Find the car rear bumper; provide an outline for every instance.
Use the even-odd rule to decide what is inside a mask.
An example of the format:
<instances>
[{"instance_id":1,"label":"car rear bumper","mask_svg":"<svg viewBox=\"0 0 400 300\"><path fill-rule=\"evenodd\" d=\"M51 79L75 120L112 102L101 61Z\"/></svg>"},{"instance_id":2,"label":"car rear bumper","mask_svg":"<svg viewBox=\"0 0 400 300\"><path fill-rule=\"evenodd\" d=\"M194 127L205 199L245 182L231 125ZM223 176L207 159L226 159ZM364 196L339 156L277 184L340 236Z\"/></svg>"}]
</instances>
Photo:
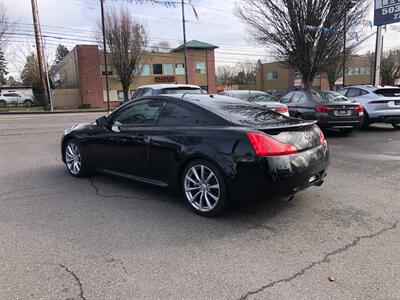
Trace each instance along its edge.
<instances>
[{"instance_id":1,"label":"car rear bumper","mask_svg":"<svg viewBox=\"0 0 400 300\"><path fill-rule=\"evenodd\" d=\"M400 122L400 109L393 109L389 110L379 111L374 111L370 113L368 113L370 119L374 121L375 122L389 123L393 123Z\"/></svg>"},{"instance_id":2,"label":"car rear bumper","mask_svg":"<svg viewBox=\"0 0 400 300\"><path fill-rule=\"evenodd\" d=\"M327 174L327 170L329 163L329 150L327 144L325 144L313 149L296 154L283 156L260 157L254 162L242 163L237 166L237 173L235 178L229 180L228 184L228 188L230 192L230 197L237 201L250 200L254 198L283 197L290 196L302 190L312 186L317 186L322 184Z\"/></svg>"},{"instance_id":3,"label":"car rear bumper","mask_svg":"<svg viewBox=\"0 0 400 300\"><path fill-rule=\"evenodd\" d=\"M323 115L318 116L318 125L322 128L346 128L359 127L362 125L363 121L363 116L356 116L342 117L326 115L327 114Z\"/></svg>"}]
</instances>

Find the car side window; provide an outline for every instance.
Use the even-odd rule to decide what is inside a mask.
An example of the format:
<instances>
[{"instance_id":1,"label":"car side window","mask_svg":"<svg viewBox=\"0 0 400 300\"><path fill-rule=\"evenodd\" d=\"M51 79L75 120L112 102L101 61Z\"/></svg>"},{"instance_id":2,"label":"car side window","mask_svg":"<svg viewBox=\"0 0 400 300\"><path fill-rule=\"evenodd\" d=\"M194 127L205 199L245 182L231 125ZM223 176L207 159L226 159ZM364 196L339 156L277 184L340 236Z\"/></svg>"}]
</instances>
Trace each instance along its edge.
<instances>
[{"instance_id":1,"label":"car side window","mask_svg":"<svg viewBox=\"0 0 400 300\"><path fill-rule=\"evenodd\" d=\"M282 97L280 100L282 103L290 103L291 101L291 99L294 94L294 92L290 92L292 93L289 93Z\"/></svg>"},{"instance_id":2,"label":"car side window","mask_svg":"<svg viewBox=\"0 0 400 300\"><path fill-rule=\"evenodd\" d=\"M131 98L131 99L135 99L140 97L142 95L143 89L139 89L136 91L135 92Z\"/></svg>"},{"instance_id":3,"label":"car side window","mask_svg":"<svg viewBox=\"0 0 400 300\"><path fill-rule=\"evenodd\" d=\"M143 88L143 92L141 96L143 97L145 96L149 96L153 95L153 89L149 88L145 88L144 90Z\"/></svg>"},{"instance_id":4,"label":"car side window","mask_svg":"<svg viewBox=\"0 0 400 300\"><path fill-rule=\"evenodd\" d=\"M337 92L341 94L344 96L345 96L348 90L349 89L342 89Z\"/></svg>"},{"instance_id":5,"label":"car side window","mask_svg":"<svg viewBox=\"0 0 400 300\"><path fill-rule=\"evenodd\" d=\"M360 89L360 95L362 96L368 94L369 94L366 90Z\"/></svg>"},{"instance_id":6,"label":"car side window","mask_svg":"<svg viewBox=\"0 0 400 300\"><path fill-rule=\"evenodd\" d=\"M208 123L206 120L201 118L201 114L194 114L191 110L184 107L180 105L173 103L167 103L163 109L157 122L157 126L188 126L199 125L203 124L204 125Z\"/></svg>"},{"instance_id":7,"label":"car side window","mask_svg":"<svg viewBox=\"0 0 400 300\"><path fill-rule=\"evenodd\" d=\"M346 97L355 97L360 96L361 92L361 90L357 88L350 88L346 94Z\"/></svg>"},{"instance_id":8,"label":"car side window","mask_svg":"<svg viewBox=\"0 0 400 300\"><path fill-rule=\"evenodd\" d=\"M146 126L155 125L163 107L165 103L164 101L156 100L145 100L136 102L125 109L117 112L115 116L111 116L111 124L116 125L137 125Z\"/></svg>"}]
</instances>

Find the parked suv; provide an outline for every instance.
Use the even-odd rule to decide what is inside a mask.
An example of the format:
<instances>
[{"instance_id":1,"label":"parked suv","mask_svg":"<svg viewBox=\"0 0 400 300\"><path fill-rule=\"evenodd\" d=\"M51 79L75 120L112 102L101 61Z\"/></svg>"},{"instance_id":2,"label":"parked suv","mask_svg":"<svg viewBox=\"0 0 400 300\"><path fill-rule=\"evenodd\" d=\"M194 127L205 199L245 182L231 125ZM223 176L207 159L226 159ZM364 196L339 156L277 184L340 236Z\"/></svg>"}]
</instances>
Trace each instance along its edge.
<instances>
[{"instance_id":1,"label":"parked suv","mask_svg":"<svg viewBox=\"0 0 400 300\"><path fill-rule=\"evenodd\" d=\"M24 105L24 106L31 107L34 103L32 96L24 95L19 94L14 92L8 92L10 93L6 93L0 94L0 107L5 107L11 104Z\"/></svg>"},{"instance_id":2,"label":"parked suv","mask_svg":"<svg viewBox=\"0 0 400 300\"><path fill-rule=\"evenodd\" d=\"M338 91L341 94L364 105L364 118L363 127L367 127L371 124L376 122L389 123L396 129L400 129L400 87L361 85L357 85L344 88Z\"/></svg>"}]
</instances>

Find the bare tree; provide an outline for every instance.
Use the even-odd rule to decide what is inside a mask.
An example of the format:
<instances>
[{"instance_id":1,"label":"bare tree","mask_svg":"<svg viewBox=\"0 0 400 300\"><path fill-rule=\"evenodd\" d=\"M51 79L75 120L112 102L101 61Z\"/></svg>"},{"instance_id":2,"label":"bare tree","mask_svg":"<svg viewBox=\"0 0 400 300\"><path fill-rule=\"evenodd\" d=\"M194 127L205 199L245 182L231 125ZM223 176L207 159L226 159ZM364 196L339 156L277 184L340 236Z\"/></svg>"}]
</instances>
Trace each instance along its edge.
<instances>
[{"instance_id":1,"label":"bare tree","mask_svg":"<svg viewBox=\"0 0 400 300\"><path fill-rule=\"evenodd\" d=\"M161 41L151 46L151 51L154 52L168 52L172 49L168 41Z\"/></svg>"},{"instance_id":2,"label":"bare tree","mask_svg":"<svg viewBox=\"0 0 400 300\"><path fill-rule=\"evenodd\" d=\"M225 66L221 66L217 67L216 75L217 79L218 82L226 86L232 85L233 84L235 79L236 73L235 67L230 65L223 65Z\"/></svg>"},{"instance_id":3,"label":"bare tree","mask_svg":"<svg viewBox=\"0 0 400 300\"><path fill-rule=\"evenodd\" d=\"M7 10L3 3L1 1L0 4L0 46L3 47L7 41L7 32L8 32L10 28L10 24L8 20L7 14Z\"/></svg>"},{"instance_id":4,"label":"bare tree","mask_svg":"<svg viewBox=\"0 0 400 300\"><path fill-rule=\"evenodd\" d=\"M395 85L396 81L396 80L400 79L400 49L394 49L384 53L381 63L381 72L382 84L385 85Z\"/></svg>"},{"instance_id":5,"label":"bare tree","mask_svg":"<svg viewBox=\"0 0 400 300\"><path fill-rule=\"evenodd\" d=\"M349 41L356 28L361 24L363 18L368 12L369 0L359 0L356 6L350 9L350 0L248 0L238 5L237 10L238 14L249 27L255 41L263 45L271 47L274 51L276 58L281 61L286 61L293 67L299 70L302 76L305 89L310 89L314 78L334 63L340 50L343 46L345 29L348 34Z\"/></svg>"},{"instance_id":6,"label":"bare tree","mask_svg":"<svg viewBox=\"0 0 400 300\"><path fill-rule=\"evenodd\" d=\"M123 89L124 99L129 99L129 87L136 79L140 72L140 64L147 45L147 35L144 27L131 16L127 10L120 9L118 12L114 10L106 14L105 19L105 37L111 63L118 75ZM97 39L102 42L102 36Z\"/></svg>"},{"instance_id":7,"label":"bare tree","mask_svg":"<svg viewBox=\"0 0 400 300\"><path fill-rule=\"evenodd\" d=\"M235 83L241 85L247 85L254 84L256 83L257 69L257 64L247 61L243 62L238 62L236 65L236 69L237 75L236 73Z\"/></svg>"}]
</instances>

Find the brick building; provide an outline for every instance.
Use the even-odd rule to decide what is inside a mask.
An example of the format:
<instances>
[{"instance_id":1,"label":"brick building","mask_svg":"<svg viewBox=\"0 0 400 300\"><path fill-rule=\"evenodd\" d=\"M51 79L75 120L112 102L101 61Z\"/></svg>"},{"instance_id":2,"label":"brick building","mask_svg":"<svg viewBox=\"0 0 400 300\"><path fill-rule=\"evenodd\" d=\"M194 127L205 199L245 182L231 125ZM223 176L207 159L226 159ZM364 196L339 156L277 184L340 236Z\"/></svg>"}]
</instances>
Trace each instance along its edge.
<instances>
[{"instance_id":1,"label":"brick building","mask_svg":"<svg viewBox=\"0 0 400 300\"><path fill-rule=\"evenodd\" d=\"M302 83L301 74L293 68L282 62L273 62L264 64L259 63L256 89L264 91L280 91L281 93L285 93L289 91L301 89L302 87ZM348 60L346 68L346 85L367 84L372 84L373 63L367 55L357 56L359 55L353 55ZM329 84L326 74L320 74L313 80L313 88L316 89L329 90ZM342 78L339 78L336 82L336 88L340 88L342 85Z\"/></svg>"},{"instance_id":2,"label":"brick building","mask_svg":"<svg viewBox=\"0 0 400 300\"><path fill-rule=\"evenodd\" d=\"M58 90L55 90L55 103L56 107L75 107L86 103L95 108L106 106L106 88L104 58L103 54L96 45L77 45L66 57L57 64L56 69L58 85ZM156 52L146 53L141 63L141 72L136 81L129 87L132 94L136 88L143 85L161 83L185 83L184 47L183 45L169 52ZM215 56L214 51L218 46L194 40L186 43L187 53L187 60L188 78L189 84L199 85L210 93L216 93ZM113 67L109 65L108 69L109 81L109 92L112 105L118 105L123 99L123 95L122 86L116 73Z\"/></svg>"}]
</instances>

